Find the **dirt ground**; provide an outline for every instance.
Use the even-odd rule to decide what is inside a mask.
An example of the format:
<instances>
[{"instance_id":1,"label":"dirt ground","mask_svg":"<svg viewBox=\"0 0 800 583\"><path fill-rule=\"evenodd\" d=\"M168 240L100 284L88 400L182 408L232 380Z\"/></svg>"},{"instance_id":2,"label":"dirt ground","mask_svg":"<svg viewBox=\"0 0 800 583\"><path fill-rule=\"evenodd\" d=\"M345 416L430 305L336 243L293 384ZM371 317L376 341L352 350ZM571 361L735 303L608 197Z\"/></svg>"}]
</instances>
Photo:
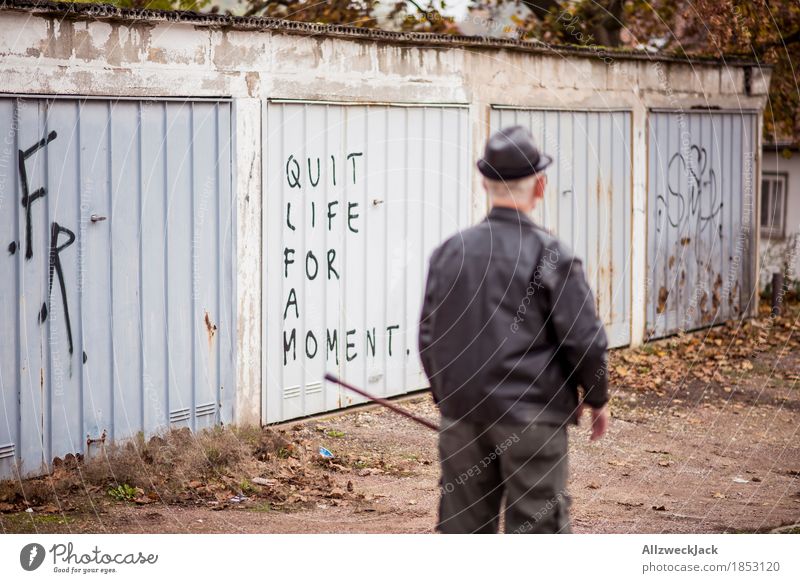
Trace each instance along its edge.
<instances>
[{"instance_id":1,"label":"dirt ground","mask_svg":"<svg viewBox=\"0 0 800 583\"><path fill-rule=\"evenodd\" d=\"M653 343L638 349L615 351L611 363L612 421L606 438L590 444L586 425L570 429L570 493L573 498L572 523L575 533L689 533L768 532L779 527L800 523L800 354L797 323L798 310L776 322L763 317L742 327L726 326ZM28 513L8 504L0 515L2 532L249 533L432 533L438 504L436 434L381 408L370 407L331 417L311 419L273 430L315 455L321 445L334 454L333 460L316 459L302 475L325 479L312 488L293 478L304 457L283 449L272 459L267 486L251 485L245 500L229 500L229 492L210 501L201 497L168 504L152 500L119 502L101 493L84 506L64 498ZM419 414L435 421L438 415L429 394L420 394L398 401ZM260 489L292 493L276 503L260 496Z\"/></svg>"}]
</instances>

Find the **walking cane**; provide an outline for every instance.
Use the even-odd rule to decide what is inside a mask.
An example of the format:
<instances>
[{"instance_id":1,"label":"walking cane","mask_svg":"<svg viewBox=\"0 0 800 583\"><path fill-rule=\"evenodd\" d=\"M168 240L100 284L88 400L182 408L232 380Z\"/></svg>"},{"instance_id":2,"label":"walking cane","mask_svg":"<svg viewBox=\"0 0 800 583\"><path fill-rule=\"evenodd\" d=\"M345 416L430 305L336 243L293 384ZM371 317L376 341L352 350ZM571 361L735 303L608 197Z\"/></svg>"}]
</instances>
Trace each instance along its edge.
<instances>
[{"instance_id":1,"label":"walking cane","mask_svg":"<svg viewBox=\"0 0 800 583\"><path fill-rule=\"evenodd\" d=\"M373 395L346 382L327 372L324 378L329 381L338 384L347 389L371 400L389 409L434 431L438 431L438 427L429 420L419 417L403 408L398 406L387 400Z\"/></svg>"}]
</instances>

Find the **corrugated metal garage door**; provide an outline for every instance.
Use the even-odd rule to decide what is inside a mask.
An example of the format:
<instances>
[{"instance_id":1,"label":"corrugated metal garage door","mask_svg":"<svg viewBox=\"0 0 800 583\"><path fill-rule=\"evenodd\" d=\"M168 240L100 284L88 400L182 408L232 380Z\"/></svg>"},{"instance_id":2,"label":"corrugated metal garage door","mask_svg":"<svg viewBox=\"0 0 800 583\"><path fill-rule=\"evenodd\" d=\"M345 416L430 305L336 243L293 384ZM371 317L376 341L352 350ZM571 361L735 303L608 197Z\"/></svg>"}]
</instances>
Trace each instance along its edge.
<instances>
[{"instance_id":1,"label":"corrugated metal garage door","mask_svg":"<svg viewBox=\"0 0 800 583\"><path fill-rule=\"evenodd\" d=\"M23 476L45 471L52 459L70 453L91 453L107 441L177 426L197 429L231 419L234 387L235 297L233 293L234 225L231 182L231 105L226 102L177 102L12 98L0 98L0 232L3 236L0 258L0 324L6 335L0 347L0 477L11 477L18 462Z\"/></svg>"},{"instance_id":2,"label":"corrugated metal garage door","mask_svg":"<svg viewBox=\"0 0 800 583\"><path fill-rule=\"evenodd\" d=\"M649 121L648 266L647 318L647 337L656 338L683 330L687 331L738 317L745 312L753 285L753 240L755 236L753 194L753 183L757 120L753 113L693 111L689 112L651 112Z\"/></svg>"},{"instance_id":3,"label":"corrugated metal garage door","mask_svg":"<svg viewBox=\"0 0 800 583\"><path fill-rule=\"evenodd\" d=\"M265 348L264 422L274 422L339 408L359 401L354 396L322 383L324 371L331 371L381 396L394 395L429 386L417 355L417 328L429 252L444 238L467 224L470 187L469 134L466 108L269 102L264 136L265 150Z\"/></svg>"},{"instance_id":4,"label":"corrugated metal garage door","mask_svg":"<svg viewBox=\"0 0 800 583\"><path fill-rule=\"evenodd\" d=\"M534 110L495 106L491 114L490 124L492 132L511 125L522 125L530 129L538 145L556 160L547 171L548 187L545 199L535 212L535 220L552 231L571 247L582 260L612 347L630 344L631 284L630 276L631 238L631 113L624 111L590 111Z\"/></svg>"}]
</instances>

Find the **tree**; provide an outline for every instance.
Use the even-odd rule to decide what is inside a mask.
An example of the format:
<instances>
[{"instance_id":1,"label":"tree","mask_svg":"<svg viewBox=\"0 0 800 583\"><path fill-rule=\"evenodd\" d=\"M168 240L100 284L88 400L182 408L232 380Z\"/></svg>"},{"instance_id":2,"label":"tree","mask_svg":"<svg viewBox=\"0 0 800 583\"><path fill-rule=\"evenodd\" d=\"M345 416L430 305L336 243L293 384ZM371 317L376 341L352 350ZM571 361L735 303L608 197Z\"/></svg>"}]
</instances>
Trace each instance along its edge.
<instances>
[{"instance_id":1,"label":"tree","mask_svg":"<svg viewBox=\"0 0 800 583\"><path fill-rule=\"evenodd\" d=\"M654 48L669 54L713 56L719 59L732 54L774 66L769 102L764 119L765 138L770 142L789 140L800 146L800 97L794 65L800 62L800 4L795 0L478 0L472 3L475 9L515 2L529 8L529 17L515 19L521 37L534 37L546 42L601 47Z\"/></svg>"},{"instance_id":2,"label":"tree","mask_svg":"<svg viewBox=\"0 0 800 583\"><path fill-rule=\"evenodd\" d=\"M126 9L176 10L187 11L199 11L209 6L212 0L67 0L71 2L80 3L109 4Z\"/></svg>"},{"instance_id":3,"label":"tree","mask_svg":"<svg viewBox=\"0 0 800 583\"><path fill-rule=\"evenodd\" d=\"M520 38L534 38L550 43L601 47L654 48L669 54L714 56L721 59L731 54L774 65L769 103L764 118L765 139L772 142L789 140L800 146L800 95L793 63L800 63L800 4L795 0L472 0L471 9L485 9L514 4L527 7L527 17L512 16ZM307 22L456 34L460 32L452 17L446 15L446 0L396 0L389 2L374 0L240 0L246 16L264 16ZM212 0L75 0L86 2L110 2L120 7L184 10L221 10Z\"/></svg>"},{"instance_id":4,"label":"tree","mask_svg":"<svg viewBox=\"0 0 800 583\"><path fill-rule=\"evenodd\" d=\"M444 0L430 0L426 3L412 0L389 3L372 0L332 0L325 2L314 0L240 0L245 6L244 16L265 16L305 22L315 22L373 28L378 27L434 32L457 32L452 18L443 14Z\"/></svg>"},{"instance_id":5,"label":"tree","mask_svg":"<svg viewBox=\"0 0 800 583\"><path fill-rule=\"evenodd\" d=\"M800 145L800 98L794 64L800 62L800 4L792 0L757 0L753 1L731 0L682 0L667 2L661 0L660 4L668 5L655 13L659 18L642 19L631 28L641 37L656 34L666 39L665 50L691 55L696 54L722 57L727 54L739 55L760 62L774 65L770 91L770 99L764 114L764 137L769 142L788 140Z\"/></svg>"}]
</instances>

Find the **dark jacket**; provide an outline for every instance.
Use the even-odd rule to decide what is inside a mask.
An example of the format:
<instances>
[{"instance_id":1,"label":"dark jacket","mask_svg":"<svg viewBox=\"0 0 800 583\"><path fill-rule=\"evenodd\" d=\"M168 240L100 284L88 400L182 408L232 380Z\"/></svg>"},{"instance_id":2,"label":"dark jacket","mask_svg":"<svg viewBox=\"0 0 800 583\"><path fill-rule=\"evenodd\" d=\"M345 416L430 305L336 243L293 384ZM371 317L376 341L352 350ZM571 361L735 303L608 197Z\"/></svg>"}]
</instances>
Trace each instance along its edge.
<instances>
[{"instance_id":1,"label":"dark jacket","mask_svg":"<svg viewBox=\"0 0 800 583\"><path fill-rule=\"evenodd\" d=\"M585 403L595 408L607 403L607 337L602 323L596 314L594 298L580 262L563 243L535 224L526 215L513 209L494 207L483 221L452 236L435 250L430 259L419 330L420 355L435 400L443 416L480 422L522 422L577 423L578 387L583 386Z\"/></svg>"}]
</instances>

